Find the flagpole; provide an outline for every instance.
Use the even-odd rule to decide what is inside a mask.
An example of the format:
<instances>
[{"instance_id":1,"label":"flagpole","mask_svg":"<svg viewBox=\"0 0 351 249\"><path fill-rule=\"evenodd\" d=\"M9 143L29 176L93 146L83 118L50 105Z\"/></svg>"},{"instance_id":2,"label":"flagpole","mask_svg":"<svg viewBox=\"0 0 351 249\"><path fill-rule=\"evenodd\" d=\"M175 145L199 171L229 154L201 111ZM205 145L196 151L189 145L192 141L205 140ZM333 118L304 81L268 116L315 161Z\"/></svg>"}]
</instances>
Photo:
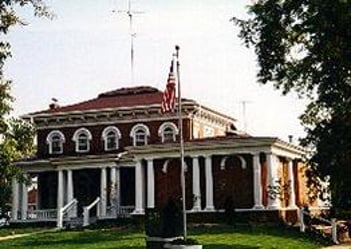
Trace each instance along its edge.
<instances>
[{"instance_id":1,"label":"flagpole","mask_svg":"<svg viewBox=\"0 0 351 249\"><path fill-rule=\"evenodd\" d=\"M183 224L183 232L184 240L186 240L187 236L187 223L186 208L186 204L185 183L185 172L184 151L184 145L183 132L182 111L181 94L180 73L179 52L180 47L177 45L175 46L176 52L176 64L177 68L178 98L178 116L180 145L180 149L181 171L181 178L182 202Z\"/></svg>"}]
</instances>

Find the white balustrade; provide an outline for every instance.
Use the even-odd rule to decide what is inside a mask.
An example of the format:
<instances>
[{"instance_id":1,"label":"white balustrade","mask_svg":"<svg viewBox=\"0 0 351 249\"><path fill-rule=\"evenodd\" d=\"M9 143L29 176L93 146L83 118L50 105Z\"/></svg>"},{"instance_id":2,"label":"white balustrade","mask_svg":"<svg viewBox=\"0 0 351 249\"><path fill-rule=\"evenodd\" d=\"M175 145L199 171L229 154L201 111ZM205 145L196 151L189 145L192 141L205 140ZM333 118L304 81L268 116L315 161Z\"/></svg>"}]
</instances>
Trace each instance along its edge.
<instances>
[{"instance_id":1,"label":"white balustrade","mask_svg":"<svg viewBox=\"0 0 351 249\"><path fill-rule=\"evenodd\" d=\"M63 226L63 219L65 215L72 210L77 210L77 205L78 201L75 199L72 200L72 201L67 204L63 207L58 210L57 221L57 226L58 228L62 228ZM73 217L75 217L77 216L76 212L74 215L73 213Z\"/></svg>"},{"instance_id":2,"label":"white balustrade","mask_svg":"<svg viewBox=\"0 0 351 249\"><path fill-rule=\"evenodd\" d=\"M97 217L100 216L100 204L99 206L100 201L100 197L98 197L88 206L83 207L83 227L86 226L88 226L90 223L90 210L94 207L96 206L97 209L96 214Z\"/></svg>"}]
</instances>

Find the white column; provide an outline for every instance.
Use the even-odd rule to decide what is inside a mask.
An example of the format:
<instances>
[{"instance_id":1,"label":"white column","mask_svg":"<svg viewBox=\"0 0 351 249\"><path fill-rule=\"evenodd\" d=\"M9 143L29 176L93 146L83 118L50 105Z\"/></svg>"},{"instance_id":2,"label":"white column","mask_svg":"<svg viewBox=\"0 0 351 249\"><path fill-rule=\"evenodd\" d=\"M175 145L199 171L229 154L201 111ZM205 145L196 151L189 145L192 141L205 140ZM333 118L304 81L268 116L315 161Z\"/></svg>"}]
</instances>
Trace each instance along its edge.
<instances>
[{"instance_id":1,"label":"white column","mask_svg":"<svg viewBox=\"0 0 351 249\"><path fill-rule=\"evenodd\" d=\"M73 173L71 169L67 170L67 182L66 180L67 186L67 203L71 202L74 198L73 179ZM76 210L71 210L69 214L70 217L72 217L76 216Z\"/></svg>"},{"instance_id":2,"label":"white column","mask_svg":"<svg viewBox=\"0 0 351 249\"><path fill-rule=\"evenodd\" d=\"M106 168L104 167L105 168L101 168L100 183L100 212L101 216L106 216L107 200L107 179Z\"/></svg>"},{"instance_id":3,"label":"white column","mask_svg":"<svg viewBox=\"0 0 351 249\"><path fill-rule=\"evenodd\" d=\"M135 209L133 213L136 214L142 214L144 213L143 204L143 177L142 166L141 161L137 161L135 167Z\"/></svg>"},{"instance_id":4,"label":"white column","mask_svg":"<svg viewBox=\"0 0 351 249\"><path fill-rule=\"evenodd\" d=\"M119 212L121 200L121 190L120 173L120 168L118 168L120 167L116 168L116 207L118 211Z\"/></svg>"},{"instance_id":5,"label":"white column","mask_svg":"<svg viewBox=\"0 0 351 249\"><path fill-rule=\"evenodd\" d=\"M19 185L16 179L14 177L12 180L12 206L11 219L13 220L17 220L18 218L19 200Z\"/></svg>"},{"instance_id":6,"label":"white column","mask_svg":"<svg viewBox=\"0 0 351 249\"><path fill-rule=\"evenodd\" d=\"M67 170L67 200L68 202L72 201L74 197L73 186L73 179L72 170Z\"/></svg>"},{"instance_id":7,"label":"white column","mask_svg":"<svg viewBox=\"0 0 351 249\"><path fill-rule=\"evenodd\" d=\"M62 171L63 177L62 183L63 187L63 206L67 204L68 203L67 188L67 175L65 171Z\"/></svg>"},{"instance_id":8,"label":"white column","mask_svg":"<svg viewBox=\"0 0 351 249\"><path fill-rule=\"evenodd\" d=\"M253 171L254 191L254 209L263 209L264 207L262 203L262 193L261 174L261 166L260 161L259 154L254 154L253 157Z\"/></svg>"},{"instance_id":9,"label":"white column","mask_svg":"<svg viewBox=\"0 0 351 249\"><path fill-rule=\"evenodd\" d=\"M278 161L277 163L278 158L274 155L270 153L271 154L266 154L267 168L267 190L269 190L269 186L276 186L278 185L277 181L279 180L278 177ZM270 209L279 209L280 205L280 195L278 195L273 198L273 199L268 196L268 204L267 208Z\"/></svg>"},{"instance_id":10,"label":"white column","mask_svg":"<svg viewBox=\"0 0 351 249\"><path fill-rule=\"evenodd\" d=\"M58 170L58 176L57 193L57 206L58 214L63 205L63 195L64 197L63 188L63 172L62 170Z\"/></svg>"},{"instance_id":11,"label":"white column","mask_svg":"<svg viewBox=\"0 0 351 249\"><path fill-rule=\"evenodd\" d=\"M213 193L213 183L212 164L212 157L208 155L208 156L205 157L205 169L206 187L206 205L205 210L210 211L214 210Z\"/></svg>"},{"instance_id":12,"label":"white column","mask_svg":"<svg viewBox=\"0 0 351 249\"><path fill-rule=\"evenodd\" d=\"M21 218L22 220L26 220L27 218L28 200L28 189L25 183L21 183L21 190L22 194L21 203Z\"/></svg>"},{"instance_id":13,"label":"white column","mask_svg":"<svg viewBox=\"0 0 351 249\"><path fill-rule=\"evenodd\" d=\"M294 161L290 160L288 162L288 172L289 188L290 192L289 203L288 207L291 208L297 208L295 200L296 200L295 191L295 182L293 170L293 162Z\"/></svg>"},{"instance_id":14,"label":"white column","mask_svg":"<svg viewBox=\"0 0 351 249\"><path fill-rule=\"evenodd\" d=\"M116 168L112 166L110 174L111 186L110 198L112 214L114 217L117 213L116 206L116 200L117 196L116 191Z\"/></svg>"},{"instance_id":15,"label":"white column","mask_svg":"<svg viewBox=\"0 0 351 249\"><path fill-rule=\"evenodd\" d=\"M148 158L147 162L147 184L148 182L147 191L147 207L150 208L154 208L155 206L155 187L154 170L153 160Z\"/></svg>"},{"instance_id":16,"label":"white column","mask_svg":"<svg viewBox=\"0 0 351 249\"><path fill-rule=\"evenodd\" d=\"M199 161L199 157L197 156L192 158L193 162L192 163L192 181L193 193L194 201L192 210L194 211L198 211L201 210L201 200L200 181L200 174Z\"/></svg>"}]
</instances>

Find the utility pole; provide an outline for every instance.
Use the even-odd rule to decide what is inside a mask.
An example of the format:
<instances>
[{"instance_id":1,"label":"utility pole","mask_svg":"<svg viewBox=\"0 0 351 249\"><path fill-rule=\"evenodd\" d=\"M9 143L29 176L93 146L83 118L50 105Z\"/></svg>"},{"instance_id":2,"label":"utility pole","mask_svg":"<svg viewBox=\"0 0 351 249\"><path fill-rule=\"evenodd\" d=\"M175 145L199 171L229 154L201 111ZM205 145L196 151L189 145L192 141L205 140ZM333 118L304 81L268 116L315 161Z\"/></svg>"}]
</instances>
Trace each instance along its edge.
<instances>
[{"instance_id":1,"label":"utility pole","mask_svg":"<svg viewBox=\"0 0 351 249\"><path fill-rule=\"evenodd\" d=\"M134 56L135 52L134 47L134 41L136 36L136 32L134 32L133 23L133 16L136 14L141 14L145 12L132 10L132 5L131 0L128 0L128 9L126 10L116 10L118 11L113 10L112 12L123 13L127 14L127 15L129 18L129 22L130 42L130 59L131 75L130 82L132 86L134 83L134 67L135 69L134 62Z\"/></svg>"}]
</instances>

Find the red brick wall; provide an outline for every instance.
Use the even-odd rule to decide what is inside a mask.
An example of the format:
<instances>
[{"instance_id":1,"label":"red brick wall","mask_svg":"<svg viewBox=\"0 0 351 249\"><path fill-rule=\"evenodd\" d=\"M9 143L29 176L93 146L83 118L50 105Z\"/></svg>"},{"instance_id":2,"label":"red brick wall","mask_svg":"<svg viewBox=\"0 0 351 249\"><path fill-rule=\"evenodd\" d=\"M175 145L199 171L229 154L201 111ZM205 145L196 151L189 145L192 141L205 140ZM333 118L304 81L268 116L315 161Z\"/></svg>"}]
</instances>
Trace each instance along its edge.
<instances>
[{"instance_id":1,"label":"red brick wall","mask_svg":"<svg viewBox=\"0 0 351 249\"><path fill-rule=\"evenodd\" d=\"M76 155L75 148L75 143L72 139L74 132L80 128L84 127L88 129L91 133L93 138L90 145L90 153L78 153L81 154L101 154L105 153L104 149L104 145L103 141L101 137L103 130L107 127L114 124L109 125L99 125L86 127L82 125L78 127L67 127L58 129L65 135L65 139L66 141L63 146L64 151L62 155ZM167 121L152 121L150 122L136 122L116 124L115 126L120 130L122 137L119 141L119 151L123 151L123 147L130 146L133 144L132 138L130 136L130 132L133 126L139 123L147 125L150 131L150 136L147 144L161 143L161 139L158 135L158 130L160 126ZM39 130L37 138L38 147L38 151L37 153L39 158L43 158L51 156L58 156L56 155L49 155L48 150L48 146L46 142L47 135L53 130L57 129L47 129L49 130ZM183 119L183 128L184 140L186 141L190 140L190 123L189 119ZM177 120L168 120L178 125Z\"/></svg>"},{"instance_id":2,"label":"red brick wall","mask_svg":"<svg viewBox=\"0 0 351 249\"><path fill-rule=\"evenodd\" d=\"M162 171L165 160L154 160L155 180L155 201L156 207L163 207L167 202L169 198L181 201L181 196L182 196L181 192L180 177L180 161L177 159L173 159L169 161L167 168L167 172ZM185 174L186 188L186 203L187 209L191 209L193 205L192 202L192 171L188 162L189 168Z\"/></svg>"},{"instance_id":3,"label":"red brick wall","mask_svg":"<svg viewBox=\"0 0 351 249\"><path fill-rule=\"evenodd\" d=\"M220 169L220 164L222 157L218 156L213 157L213 166L214 188L214 200L216 209L223 209L228 198L232 198L233 202L235 208L252 208L253 204L253 176L252 157L244 155L245 159L247 163L245 170L241 166L241 162L239 158L235 156L230 156L226 161L225 165L225 169Z\"/></svg>"}]
</instances>

